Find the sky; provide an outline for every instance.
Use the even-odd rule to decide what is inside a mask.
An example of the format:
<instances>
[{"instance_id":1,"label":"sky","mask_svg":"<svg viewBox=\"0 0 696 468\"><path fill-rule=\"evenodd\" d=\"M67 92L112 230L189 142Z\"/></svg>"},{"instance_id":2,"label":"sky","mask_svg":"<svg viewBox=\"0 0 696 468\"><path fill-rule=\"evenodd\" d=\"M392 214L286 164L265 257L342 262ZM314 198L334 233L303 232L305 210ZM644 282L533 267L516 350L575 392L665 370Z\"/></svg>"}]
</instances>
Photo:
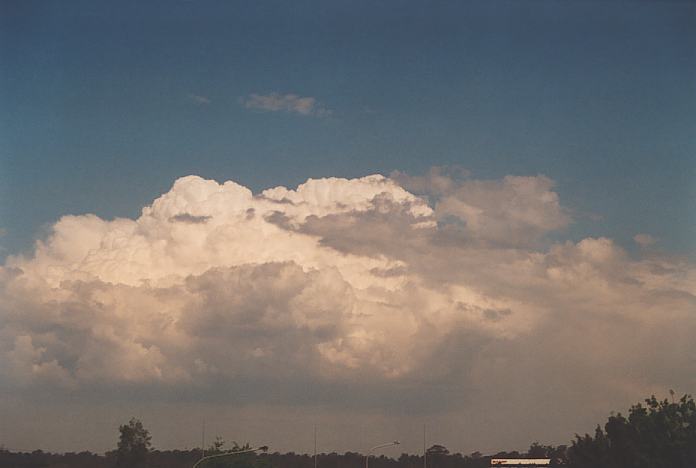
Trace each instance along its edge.
<instances>
[{"instance_id":1,"label":"sky","mask_svg":"<svg viewBox=\"0 0 696 468\"><path fill-rule=\"evenodd\" d=\"M475 2L384 2L48 1L0 2L0 419L0 445L16 449L107 450L115 446L117 427L134 415L143 419L159 448L198 446L203 419L209 434L269 445L272 450L311 451L317 424L321 451L358 451L398 437L403 445L386 453L419 452L425 423L430 441L461 452L524 449L532 442L562 444L650 394L693 393L696 388L696 209L696 3L663 1L493 1Z\"/></svg>"}]
</instances>

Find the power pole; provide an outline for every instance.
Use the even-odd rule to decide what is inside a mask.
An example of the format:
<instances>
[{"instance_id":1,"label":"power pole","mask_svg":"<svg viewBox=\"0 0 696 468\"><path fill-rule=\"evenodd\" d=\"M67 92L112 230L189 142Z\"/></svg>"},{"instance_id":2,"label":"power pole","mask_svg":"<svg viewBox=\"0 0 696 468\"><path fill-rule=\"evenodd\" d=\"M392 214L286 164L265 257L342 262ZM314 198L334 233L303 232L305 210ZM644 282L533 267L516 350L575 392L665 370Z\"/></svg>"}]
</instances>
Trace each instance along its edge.
<instances>
[{"instance_id":1,"label":"power pole","mask_svg":"<svg viewBox=\"0 0 696 468\"><path fill-rule=\"evenodd\" d=\"M205 455L205 419L203 419L202 424L202 441L201 445L202 457L206 456Z\"/></svg>"},{"instance_id":2,"label":"power pole","mask_svg":"<svg viewBox=\"0 0 696 468\"><path fill-rule=\"evenodd\" d=\"M426 440L426 426L427 425L423 424L423 468L427 468L427 459Z\"/></svg>"}]
</instances>

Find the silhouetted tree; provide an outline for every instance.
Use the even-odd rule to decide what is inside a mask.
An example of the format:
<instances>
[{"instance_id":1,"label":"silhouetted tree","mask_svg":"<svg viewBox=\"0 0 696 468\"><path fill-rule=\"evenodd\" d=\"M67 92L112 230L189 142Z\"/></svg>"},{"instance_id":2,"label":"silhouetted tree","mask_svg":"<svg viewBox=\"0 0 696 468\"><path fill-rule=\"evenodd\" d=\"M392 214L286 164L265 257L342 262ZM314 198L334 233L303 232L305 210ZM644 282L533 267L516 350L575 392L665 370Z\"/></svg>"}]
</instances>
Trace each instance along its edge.
<instances>
[{"instance_id":1,"label":"silhouetted tree","mask_svg":"<svg viewBox=\"0 0 696 468\"><path fill-rule=\"evenodd\" d=\"M557 447L544 445L537 442L533 442L525 455L529 458L550 458L552 466L564 465L567 461L567 445L561 445Z\"/></svg>"},{"instance_id":2,"label":"silhouetted tree","mask_svg":"<svg viewBox=\"0 0 696 468\"><path fill-rule=\"evenodd\" d=\"M429 468L444 468L448 465L447 458L450 453L448 449L444 445L435 444L426 450L426 456Z\"/></svg>"},{"instance_id":3,"label":"silhouetted tree","mask_svg":"<svg viewBox=\"0 0 696 468\"><path fill-rule=\"evenodd\" d=\"M568 462L572 468L692 468L696 466L696 403L690 395L684 395L678 402L665 400L660 401L654 396L645 400L646 406L639 404L630 407L628 419L620 413L610 416L603 430L598 426L593 437L588 434L577 437L568 451Z\"/></svg>"},{"instance_id":4,"label":"silhouetted tree","mask_svg":"<svg viewBox=\"0 0 696 468\"><path fill-rule=\"evenodd\" d=\"M202 468L271 468L268 459L264 456L259 456L257 453L251 452L235 455L231 455L237 452L242 452L252 449L251 445L248 443L241 445L234 441L230 450L222 450L225 443L223 439L218 436L213 444L206 452L206 456L215 455L222 455L226 453L231 454L228 456L223 456L203 461L200 466Z\"/></svg>"},{"instance_id":5,"label":"silhouetted tree","mask_svg":"<svg viewBox=\"0 0 696 468\"><path fill-rule=\"evenodd\" d=\"M444 446L437 444L431 446L431 447L427 449L427 455L430 456L445 456L450 454L449 450Z\"/></svg>"},{"instance_id":6,"label":"silhouetted tree","mask_svg":"<svg viewBox=\"0 0 696 468\"><path fill-rule=\"evenodd\" d=\"M225 442L222 437L218 435L210 446L205 451L206 456L210 455L214 455L223 453L223 449Z\"/></svg>"},{"instance_id":7,"label":"silhouetted tree","mask_svg":"<svg viewBox=\"0 0 696 468\"><path fill-rule=\"evenodd\" d=\"M116 466L120 467L135 468L144 466L151 444L151 437L148 430L145 429L141 421L132 417L128 424L119 426L120 435L116 453Z\"/></svg>"}]
</instances>

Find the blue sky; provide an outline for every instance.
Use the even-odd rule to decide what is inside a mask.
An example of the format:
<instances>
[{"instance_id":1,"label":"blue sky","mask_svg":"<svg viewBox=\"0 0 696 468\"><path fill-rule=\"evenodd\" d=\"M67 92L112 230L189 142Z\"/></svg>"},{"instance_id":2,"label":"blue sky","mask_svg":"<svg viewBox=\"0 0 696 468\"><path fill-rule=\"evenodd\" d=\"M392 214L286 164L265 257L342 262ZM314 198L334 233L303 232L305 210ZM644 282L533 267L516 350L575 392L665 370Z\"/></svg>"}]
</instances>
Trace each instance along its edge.
<instances>
[{"instance_id":1,"label":"blue sky","mask_svg":"<svg viewBox=\"0 0 696 468\"><path fill-rule=\"evenodd\" d=\"M555 180L564 203L583 214L574 225L572 235L608 235L627 243L636 232L647 232L661 239L661 248L682 252L693 251L696 222L694 211L696 163L696 49L695 7L693 2L340 2L70 2L3 2L0 93L1 111L2 243L6 254L29 248L43 225L67 213L93 212L103 216L135 216L143 205L167 189L176 177L192 173L221 180L234 179L256 190L279 184L293 186L309 177L362 175L400 170L418 175L434 165L461 165L481 178L544 174ZM327 118L250 111L239 103L244 96L275 92L314 97L333 113ZM196 103L192 95L207 97L209 104Z\"/></svg>"}]
</instances>

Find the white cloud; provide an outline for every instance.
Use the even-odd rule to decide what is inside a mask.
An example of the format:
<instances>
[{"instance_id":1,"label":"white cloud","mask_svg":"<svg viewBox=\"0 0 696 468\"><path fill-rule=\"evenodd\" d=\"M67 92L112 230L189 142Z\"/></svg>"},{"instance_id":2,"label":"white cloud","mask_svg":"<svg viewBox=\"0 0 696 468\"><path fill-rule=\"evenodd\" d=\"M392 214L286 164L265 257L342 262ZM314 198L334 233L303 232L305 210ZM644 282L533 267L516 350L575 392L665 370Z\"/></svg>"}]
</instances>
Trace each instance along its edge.
<instances>
[{"instance_id":1,"label":"white cloud","mask_svg":"<svg viewBox=\"0 0 696 468\"><path fill-rule=\"evenodd\" d=\"M479 408L505 401L514 423L530 417L523 409L545 404L561 412L570 407L597 409L606 401L632 402L650 392L696 386L691 370L696 359L696 270L691 263L673 258L633 258L609 238L550 244L543 235L565 227L571 220L547 177L506 177L500 180L475 180L463 172L456 178L441 170L417 180L407 176L311 179L295 189L275 187L256 194L234 182L219 183L194 176L179 179L135 219L104 220L94 215L66 216L54 223L50 237L38 242L32 256L10 256L0 271L0 377L4 388L25 392L45 388L108 392L127 386L143 390L165 388L224 397L234 389L249 395L253 403L307 404L307 387L313 389L310 397L328 404L390 407L390 395L398 393L401 401L427 412L445 408L475 416ZM429 202L407 190L409 183L430 196ZM584 417L580 411L559 415L565 422ZM454 228L448 217L461 220Z\"/></svg>"},{"instance_id":2,"label":"white cloud","mask_svg":"<svg viewBox=\"0 0 696 468\"><path fill-rule=\"evenodd\" d=\"M319 117L325 117L331 115L332 111L322 105L313 97L304 97L294 94L287 94L271 93L266 95L258 94L251 94L243 100L244 106L249 109L274 112L283 111L307 116L311 115Z\"/></svg>"},{"instance_id":3,"label":"white cloud","mask_svg":"<svg viewBox=\"0 0 696 468\"><path fill-rule=\"evenodd\" d=\"M195 104L200 105L208 105L212 102L210 98L206 96L194 94L189 94L188 96L189 100Z\"/></svg>"}]
</instances>

